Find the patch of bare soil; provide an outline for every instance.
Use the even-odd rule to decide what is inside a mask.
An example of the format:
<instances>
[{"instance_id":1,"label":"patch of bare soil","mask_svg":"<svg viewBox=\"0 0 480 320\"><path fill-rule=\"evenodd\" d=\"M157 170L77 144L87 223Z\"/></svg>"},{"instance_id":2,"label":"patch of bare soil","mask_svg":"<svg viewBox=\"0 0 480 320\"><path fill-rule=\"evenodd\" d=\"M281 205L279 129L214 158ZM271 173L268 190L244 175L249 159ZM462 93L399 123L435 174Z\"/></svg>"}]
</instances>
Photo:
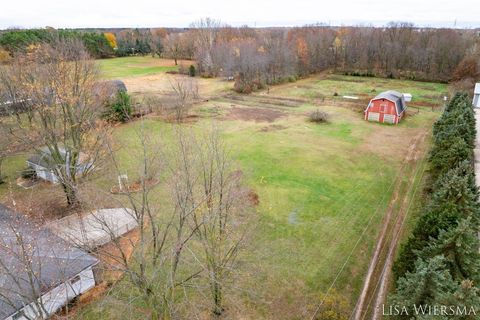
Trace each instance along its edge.
<instances>
[{"instance_id":1,"label":"patch of bare soil","mask_svg":"<svg viewBox=\"0 0 480 320\"><path fill-rule=\"evenodd\" d=\"M411 101L413 102L409 102L408 105L410 107L425 107L432 108L432 109L440 107L440 105L436 103L424 101Z\"/></svg>"},{"instance_id":2,"label":"patch of bare soil","mask_svg":"<svg viewBox=\"0 0 480 320\"><path fill-rule=\"evenodd\" d=\"M232 107L229 112L224 118L226 120L241 120L245 121L266 122L273 122L278 119L287 115L283 112L278 110L261 108L245 107Z\"/></svg>"},{"instance_id":3,"label":"patch of bare soil","mask_svg":"<svg viewBox=\"0 0 480 320\"><path fill-rule=\"evenodd\" d=\"M16 181L17 185L25 189L29 189L40 183L40 180L36 178L28 178L19 177Z\"/></svg>"},{"instance_id":4,"label":"patch of bare soil","mask_svg":"<svg viewBox=\"0 0 480 320\"><path fill-rule=\"evenodd\" d=\"M264 127L259 130L262 132L267 132L281 130L286 129L287 127L282 125L274 124L273 125L269 125Z\"/></svg>"},{"instance_id":5,"label":"patch of bare soil","mask_svg":"<svg viewBox=\"0 0 480 320\"><path fill-rule=\"evenodd\" d=\"M30 219L39 223L66 216L78 210L78 208L68 206L65 198L65 194L59 186L43 181L42 181L34 188L29 189L24 192L13 192L8 194L2 201L3 204L15 211L23 214Z\"/></svg>"},{"instance_id":6,"label":"patch of bare soil","mask_svg":"<svg viewBox=\"0 0 480 320\"><path fill-rule=\"evenodd\" d=\"M258 204L260 203L258 194L253 190L249 190L248 194L247 195L249 201L251 205L256 206L260 205Z\"/></svg>"},{"instance_id":7,"label":"patch of bare soil","mask_svg":"<svg viewBox=\"0 0 480 320\"><path fill-rule=\"evenodd\" d=\"M195 114L191 114L184 117L184 118L179 121L176 119L174 115L166 115L160 116L163 121L170 123L175 123L179 122L185 124L189 124L198 122L200 118L200 116Z\"/></svg>"},{"instance_id":8,"label":"patch of bare soil","mask_svg":"<svg viewBox=\"0 0 480 320\"><path fill-rule=\"evenodd\" d=\"M133 193L138 192L142 190L142 186L141 181L136 181L126 186L125 185L123 190L120 189L119 185L114 185L110 190L111 193L116 194L120 194ZM158 184L160 180L156 179L149 179L145 181L145 186L146 188L150 188Z\"/></svg>"}]
</instances>

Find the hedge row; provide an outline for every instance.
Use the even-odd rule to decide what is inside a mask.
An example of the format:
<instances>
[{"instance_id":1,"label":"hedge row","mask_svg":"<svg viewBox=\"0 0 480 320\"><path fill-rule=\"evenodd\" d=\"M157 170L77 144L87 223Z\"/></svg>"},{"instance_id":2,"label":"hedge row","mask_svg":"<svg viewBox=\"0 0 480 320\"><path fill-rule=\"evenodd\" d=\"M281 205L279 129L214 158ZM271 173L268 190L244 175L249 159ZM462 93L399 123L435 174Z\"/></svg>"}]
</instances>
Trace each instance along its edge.
<instances>
[{"instance_id":1,"label":"hedge row","mask_svg":"<svg viewBox=\"0 0 480 320\"><path fill-rule=\"evenodd\" d=\"M468 315L462 315L462 319L475 319L472 308L480 315L480 261L478 237L480 214L477 188L475 182L473 151L476 131L474 113L470 99L465 93L457 93L446 107L444 112L433 128L433 146L429 158L431 173L430 197L423 214L417 222L411 236L402 248L394 266L394 272L396 280L396 291L391 297L392 303L406 307L410 311L409 319L414 313L414 305L445 306L458 306L467 311Z\"/></svg>"}]
</instances>

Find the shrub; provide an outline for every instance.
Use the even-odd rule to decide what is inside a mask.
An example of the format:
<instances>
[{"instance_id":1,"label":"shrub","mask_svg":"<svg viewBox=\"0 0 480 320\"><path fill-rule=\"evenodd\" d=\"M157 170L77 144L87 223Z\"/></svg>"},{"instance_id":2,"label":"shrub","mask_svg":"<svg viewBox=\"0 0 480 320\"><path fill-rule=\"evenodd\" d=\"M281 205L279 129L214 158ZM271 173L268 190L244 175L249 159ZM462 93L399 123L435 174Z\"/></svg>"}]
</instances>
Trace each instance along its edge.
<instances>
[{"instance_id":1,"label":"shrub","mask_svg":"<svg viewBox=\"0 0 480 320\"><path fill-rule=\"evenodd\" d=\"M189 74L191 77L195 77L196 75L196 69L194 65L190 65L189 70Z\"/></svg>"},{"instance_id":2,"label":"shrub","mask_svg":"<svg viewBox=\"0 0 480 320\"><path fill-rule=\"evenodd\" d=\"M309 114L309 121L316 123L321 123L328 122L328 119L329 117L327 113L318 109Z\"/></svg>"},{"instance_id":3,"label":"shrub","mask_svg":"<svg viewBox=\"0 0 480 320\"><path fill-rule=\"evenodd\" d=\"M132 114L131 100L129 94L124 91L119 91L116 95L113 101L106 107L108 108L104 116L107 120L115 122L127 122L130 118Z\"/></svg>"},{"instance_id":4,"label":"shrub","mask_svg":"<svg viewBox=\"0 0 480 320\"><path fill-rule=\"evenodd\" d=\"M36 172L32 168L28 167L21 171L21 177L25 179L31 179L36 177Z\"/></svg>"}]
</instances>

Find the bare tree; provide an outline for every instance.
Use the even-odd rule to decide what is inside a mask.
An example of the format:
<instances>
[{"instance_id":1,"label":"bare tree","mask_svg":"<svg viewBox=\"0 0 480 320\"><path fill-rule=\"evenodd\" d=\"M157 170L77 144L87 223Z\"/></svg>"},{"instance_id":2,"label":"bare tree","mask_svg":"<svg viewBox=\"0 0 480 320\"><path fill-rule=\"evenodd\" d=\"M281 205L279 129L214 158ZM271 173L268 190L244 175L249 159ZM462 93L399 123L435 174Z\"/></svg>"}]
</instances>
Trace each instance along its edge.
<instances>
[{"instance_id":1,"label":"bare tree","mask_svg":"<svg viewBox=\"0 0 480 320\"><path fill-rule=\"evenodd\" d=\"M184 49L182 41L183 39L183 35L178 33L174 33L167 36L166 40L165 45L166 56L172 59L174 59L175 65L178 65L178 59L183 57L184 55Z\"/></svg>"},{"instance_id":2,"label":"bare tree","mask_svg":"<svg viewBox=\"0 0 480 320\"><path fill-rule=\"evenodd\" d=\"M213 49L216 42L219 31L223 24L220 21L209 18L205 18L190 24L193 30L195 42L195 54L199 69L200 72L207 76L217 76L221 67L214 61L213 53Z\"/></svg>"},{"instance_id":3,"label":"bare tree","mask_svg":"<svg viewBox=\"0 0 480 320\"><path fill-rule=\"evenodd\" d=\"M176 121L180 122L184 120L192 106L193 102L199 98L199 94L198 83L196 79L181 77L183 78L175 78L170 84L172 89L173 99L171 108L173 112Z\"/></svg>"},{"instance_id":4,"label":"bare tree","mask_svg":"<svg viewBox=\"0 0 480 320\"><path fill-rule=\"evenodd\" d=\"M206 137L198 138L178 127L174 127L174 140L168 147L149 135L141 124L137 138L142 149L139 173L141 189L138 193L126 192L125 197L126 203L121 205L130 207L128 211L138 224L138 237L126 243L116 237L111 225L107 221L101 222L102 230L107 231L115 248L106 250L99 249L98 253L112 262L111 267L126 274L127 285L135 287L135 301L141 301L142 307L147 309L151 319L183 317L199 313L192 305L203 299L205 288L210 288L211 297L207 303L214 314L220 314L223 309L225 288L229 288L230 276L237 266L236 258L246 241L246 217L244 213L248 206L244 198L245 192L240 183L241 175L235 169L217 131ZM159 201L158 190L151 188L146 182L153 177L162 181L169 191L170 201ZM116 172L123 172L121 164L117 162L113 151L112 158Z\"/></svg>"},{"instance_id":5,"label":"bare tree","mask_svg":"<svg viewBox=\"0 0 480 320\"><path fill-rule=\"evenodd\" d=\"M194 151L198 155L199 185L199 195L192 194L187 198L192 199L199 198L201 202L205 201L205 205L195 211L193 227L196 235L203 248L202 256L205 271L203 275L208 281L211 293L212 311L213 315L221 315L224 310L224 293L231 274L236 268L236 258L245 245L249 228L247 210L249 206L246 189L241 187L241 173L235 170L227 149L217 130L212 130L207 136L200 141L192 138L196 147ZM193 162L190 166L196 167Z\"/></svg>"},{"instance_id":6,"label":"bare tree","mask_svg":"<svg viewBox=\"0 0 480 320\"><path fill-rule=\"evenodd\" d=\"M0 91L14 102L20 98L28 107L23 110L27 116L16 116L17 125L10 130L11 137L31 147L37 152L48 153L48 165L55 174L64 191L68 204L72 206L79 203L78 192L78 168L82 166L83 175L88 174L94 166L102 149L102 143L105 137L104 132L98 125L98 116L106 97L99 83L98 70L95 63L89 56L81 43L73 40L59 40L51 45L45 44L31 56L21 55L17 56L13 64L0 69ZM14 89L6 90L13 84Z\"/></svg>"}]
</instances>

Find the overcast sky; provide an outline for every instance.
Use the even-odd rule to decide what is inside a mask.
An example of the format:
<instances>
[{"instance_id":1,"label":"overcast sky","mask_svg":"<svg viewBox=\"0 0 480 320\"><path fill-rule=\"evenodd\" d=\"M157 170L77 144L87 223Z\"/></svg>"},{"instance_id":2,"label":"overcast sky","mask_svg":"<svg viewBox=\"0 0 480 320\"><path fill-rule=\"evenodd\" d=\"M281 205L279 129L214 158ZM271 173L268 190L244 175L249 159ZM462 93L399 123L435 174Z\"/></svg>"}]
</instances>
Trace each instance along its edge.
<instances>
[{"instance_id":1,"label":"overcast sky","mask_svg":"<svg viewBox=\"0 0 480 320\"><path fill-rule=\"evenodd\" d=\"M138 0L0 0L0 29L15 27L40 27L51 26L56 28L69 27L187 27L191 22L204 17L210 17L235 26L245 24L252 26L293 26L321 22L338 25L362 24L383 24L389 21L409 21L421 26L472 27L480 27L480 0L287 0Z\"/></svg>"}]
</instances>

